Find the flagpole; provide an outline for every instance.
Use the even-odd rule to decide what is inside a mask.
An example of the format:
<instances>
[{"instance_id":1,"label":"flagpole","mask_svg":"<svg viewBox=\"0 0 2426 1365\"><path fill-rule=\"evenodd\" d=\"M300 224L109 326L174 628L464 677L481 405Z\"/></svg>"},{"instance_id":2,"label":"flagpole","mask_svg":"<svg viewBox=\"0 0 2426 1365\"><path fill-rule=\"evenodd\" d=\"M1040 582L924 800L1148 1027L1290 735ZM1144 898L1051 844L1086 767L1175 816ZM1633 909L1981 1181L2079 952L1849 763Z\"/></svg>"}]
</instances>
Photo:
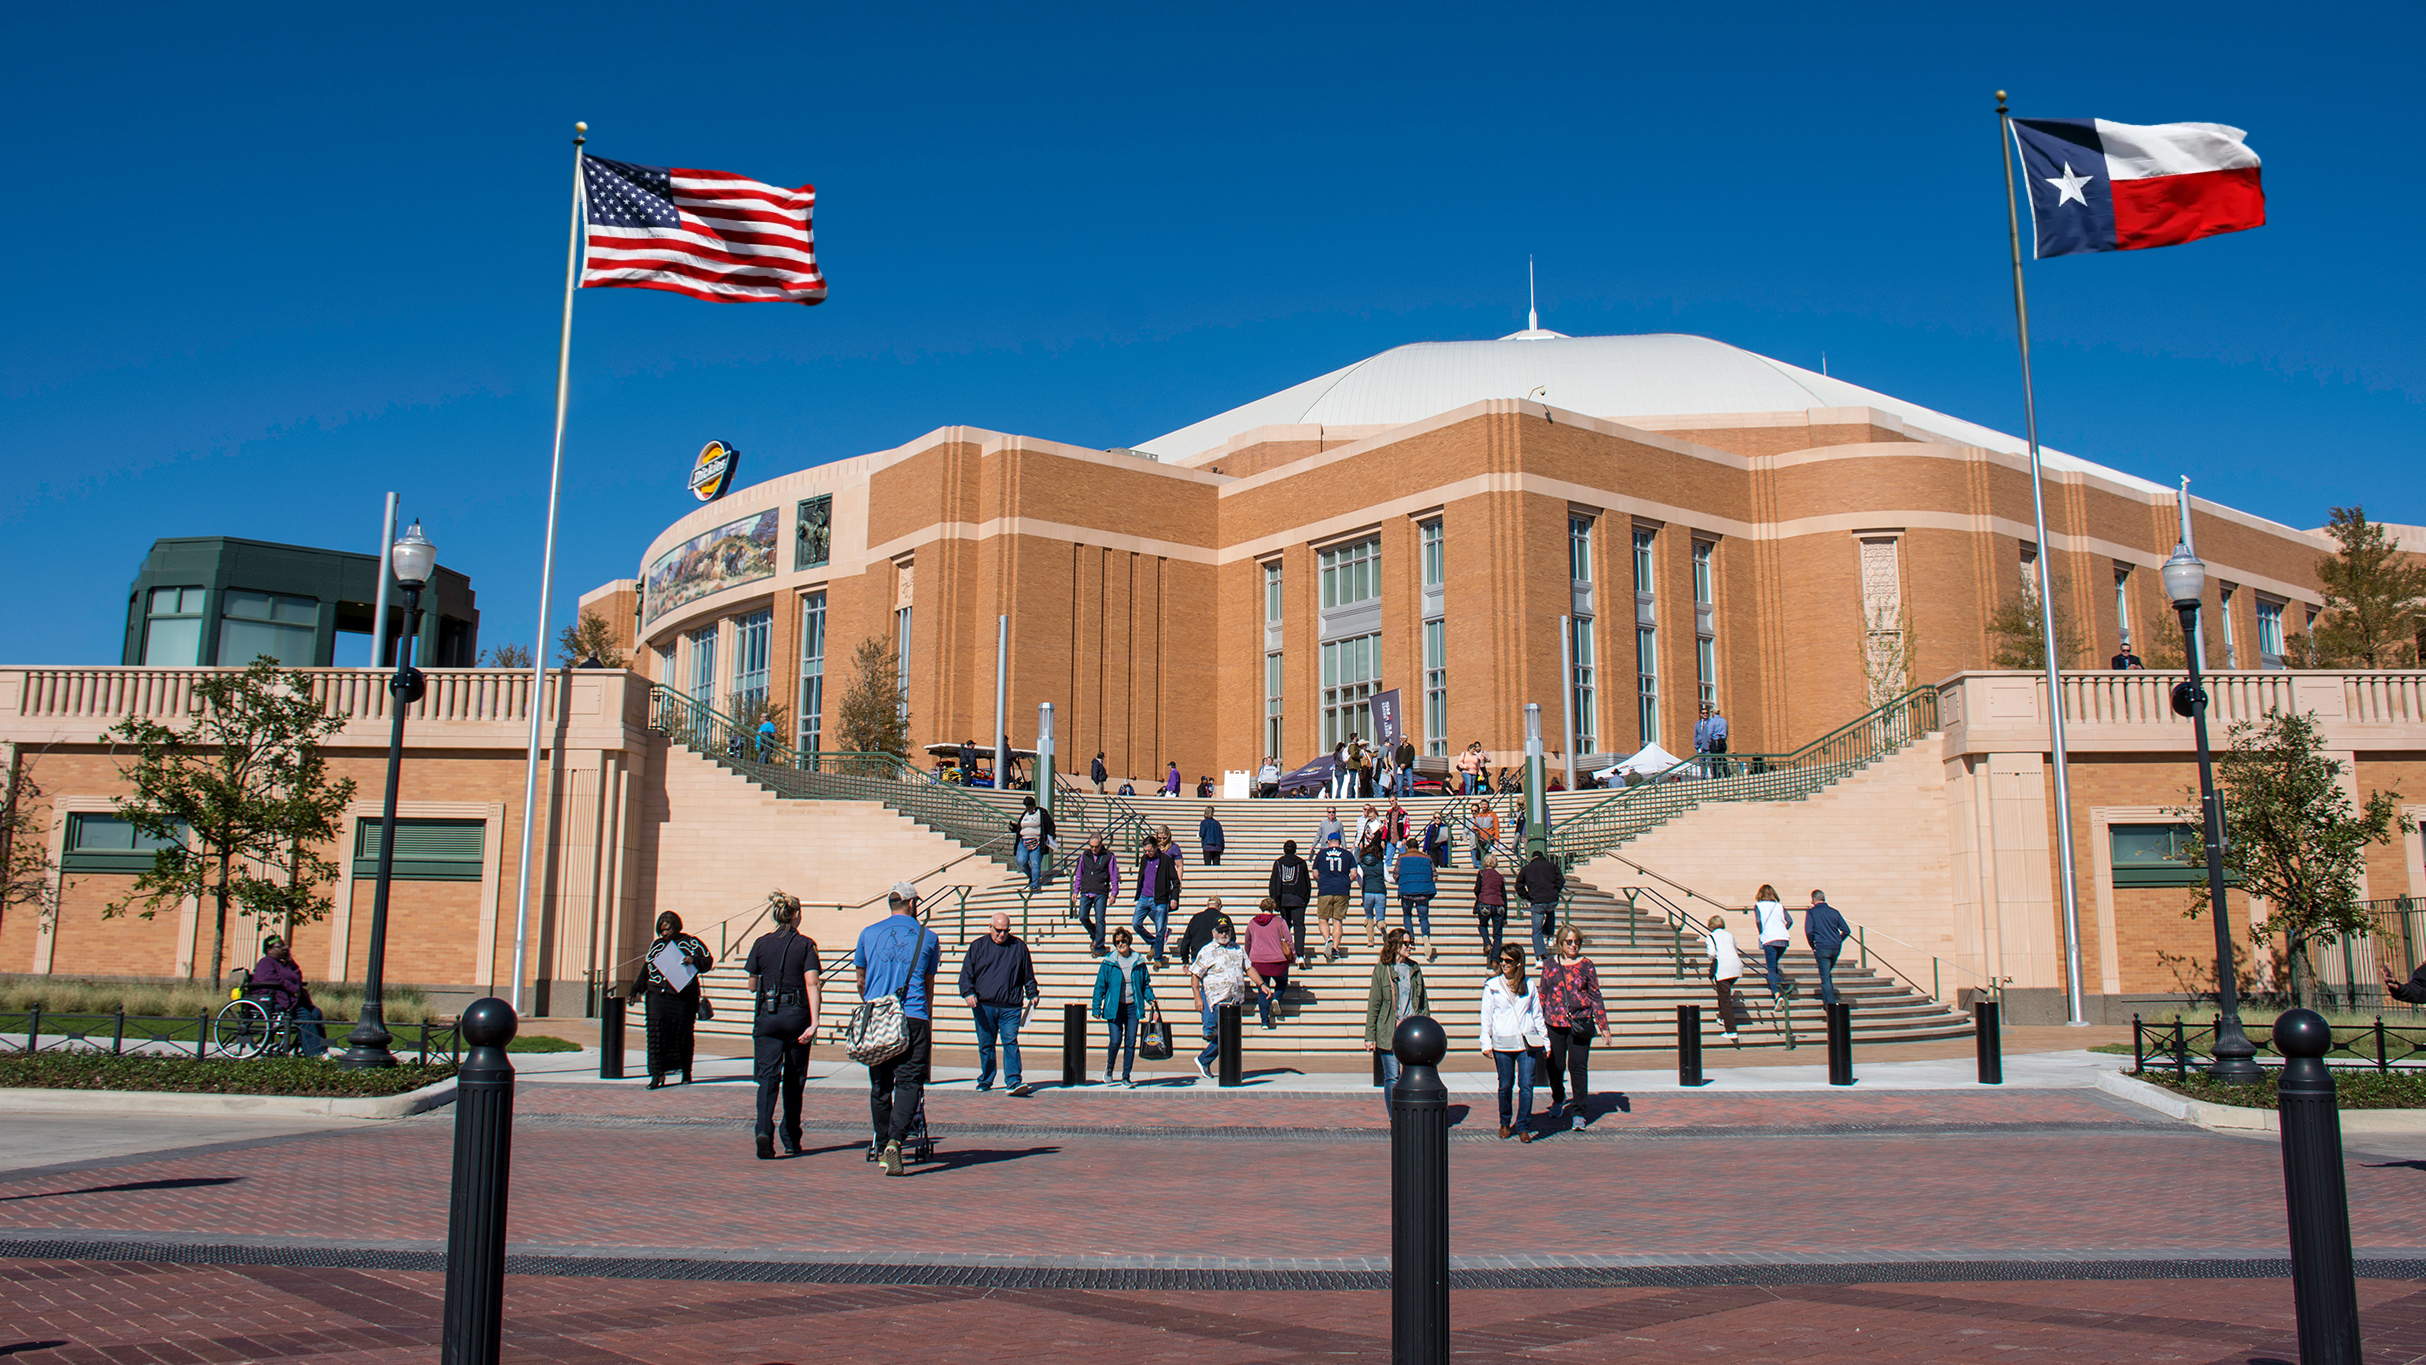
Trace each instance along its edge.
<instances>
[{"instance_id":1,"label":"flagpole","mask_svg":"<svg viewBox=\"0 0 2426 1365\"><path fill-rule=\"evenodd\" d=\"M572 200L557 383L554 434L539 603L533 649L533 689L529 702L531 725L522 816L511 985L508 1000L517 1012L522 1011L539 759L546 706L546 650L569 375L569 349L583 217L583 149L587 122L575 123Z\"/></svg>"},{"instance_id":2,"label":"flagpole","mask_svg":"<svg viewBox=\"0 0 2426 1365\"><path fill-rule=\"evenodd\" d=\"M2036 429L2027 311L2019 236L2013 160L2013 138L2006 91L1996 92L2008 203L2011 252L2037 544L2035 559L2044 661L2046 671L2056 807L2057 846L2067 981L2067 1024L2086 1025L2063 707L2050 566L2052 551L2047 532L2041 452Z\"/></svg>"}]
</instances>

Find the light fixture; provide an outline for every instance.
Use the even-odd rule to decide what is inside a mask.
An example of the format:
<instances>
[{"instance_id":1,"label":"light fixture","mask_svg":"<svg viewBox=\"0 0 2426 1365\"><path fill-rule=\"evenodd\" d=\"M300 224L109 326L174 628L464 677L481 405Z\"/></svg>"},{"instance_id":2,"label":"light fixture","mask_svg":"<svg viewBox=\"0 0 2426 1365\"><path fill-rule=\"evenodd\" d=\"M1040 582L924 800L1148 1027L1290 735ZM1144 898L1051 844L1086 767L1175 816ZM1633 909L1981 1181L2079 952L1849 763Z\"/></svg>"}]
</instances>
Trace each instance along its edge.
<instances>
[{"instance_id":1,"label":"light fixture","mask_svg":"<svg viewBox=\"0 0 2426 1365\"><path fill-rule=\"evenodd\" d=\"M2163 565L2160 572L2164 587L2172 603L2178 608L2195 607L2202 599L2205 579L2204 564L2183 544L2178 543L2172 555Z\"/></svg>"},{"instance_id":2,"label":"light fixture","mask_svg":"<svg viewBox=\"0 0 2426 1365\"><path fill-rule=\"evenodd\" d=\"M1541 708L1538 703L1528 703L1525 709L1525 741L1527 758L1537 758L1542 756Z\"/></svg>"},{"instance_id":3,"label":"light fixture","mask_svg":"<svg viewBox=\"0 0 2426 1365\"><path fill-rule=\"evenodd\" d=\"M428 581L435 568L437 555L436 547L425 536L417 518L404 535L395 542L391 555L392 570L399 585L418 587Z\"/></svg>"}]
</instances>

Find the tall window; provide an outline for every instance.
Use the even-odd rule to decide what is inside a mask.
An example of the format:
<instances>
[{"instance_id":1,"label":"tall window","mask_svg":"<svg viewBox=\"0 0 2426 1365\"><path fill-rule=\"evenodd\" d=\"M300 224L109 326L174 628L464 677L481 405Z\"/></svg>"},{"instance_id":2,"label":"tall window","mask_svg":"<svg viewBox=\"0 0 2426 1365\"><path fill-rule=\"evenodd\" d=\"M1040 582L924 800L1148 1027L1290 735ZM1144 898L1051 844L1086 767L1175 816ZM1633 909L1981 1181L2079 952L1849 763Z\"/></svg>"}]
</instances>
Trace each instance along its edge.
<instances>
[{"instance_id":1,"label":"tall window","mask_svg":"<svg viewBox=\"0 0 2426 1365\"><path fill-rule=\"evenodd\" d=\"M689 690L694 700L712 707L716 701L715 693L718 626L712 624L690 633L690 667Z\"/></svg>"},{"instance_id":2,"label":"tall window","mask_svg":"<svg viewBox=\"0 0 2426 1365\"><path fill-rule=\"evenodd\" d=\"M2025 597L2035 601L2038 595L2037 560L2038 554L2036 545L2024 541L2019 548L2019 565L2021 590Z\"/></svg>"},{"instance_id":3,"label":"tall window","mask_svg":"<svg viewBox=\"0 0 2426 1365\"><path fill-rule=\"evenodd\" d=\"M896 646L897 662L896 671L897 717L906 727L909 716L909 694L912 633L912 606L903 606L896 610Z\"/></svg>"},{"instance_id":4,"label":"tall window","mask_svg":"<svg viewBox=\"0 0 2426 1365\"><path fill-rule=\"evenodd\" d=\"M1267 755L1286 765L1282 725L1283 721L1282 654L1275 652L1265 656L1265 749Z\"/></svg>"},{"instance_id":5,"label":"tall window","mask_svg":"<svg viewBox=\"0 0 2426 1365\"><path fill-rule=\"evenodd\" d=\"M733 689L735 710L746 713L764 705L769 692L769 658L772 612L768 608L736 619L736 649L733 674Z\"/></svg>"},{"instance_id":6,"label":"tall window","mask_svg":"<svg viewBox=\"0 0 2426 1365\"><path fill-rule=\"evenodd\" d=\"M285 665L309 667L314 663L318 602L311 598L231 589L224 594L218 661L222 666L244 666L263 654Z\"/></svg>"},{"instance_id":7,"label":"tall window","mask_svg":"<svg viewBox=\"0 0 2426 1365\"><path fill-rule=\"evenodd\" d=\"M2239 669L2236 639L2233 618L2233 605L2237 590L2234 585L2223 584L2220 591L2220 625L2228 669Z\"/></svg>"},{"instance_id":8,"label":"tall window","mask_svg":"<svg viewBox=\"0 0 2426 1365\"><path fill-rule=\"evenodd\" d=\"M1715 548L1712 542L1696 540L1693 544L1693 581L1696 622L1696 664L1698 699L1702 705L1717 706L1713 557Z\"/></svg>"},{"instance_id":9,"label":"tall window","mask_svg":"<svg viewBox=\"0 0 2426 1365\"><path fill-rule=\"evenodd\" d=\"M1442 586L1445 580L1445 560L1443 523L1437 519L1420 524L1422 587L1437 588Z\"/></svg>"},{"instance_id":10,"label":"tall window","mask_svg":"<svg viewBox=\"0 0 2426 1365\"><path fill-rule=\"evenodd\" d=\"M801 657L797 747L803 754L814 754L821 748L822 724L823 673L825 651L826 593L818 592L805 595L801 600Z\"/></svg>"},{"instance_id":11,"label":"tall window","mask_svg":"<svg viewBox=\"0 0 2426 1365\"><path fill-rule=\"evenodd\" d=\"M1323 551L1320 557L1322 606L1325 610L1354 604L1379 597L1378 570L1379 540L1375 538Z\"/></svg>"},{"instance_id":12,"label":"tall window","mask_svg":"<svg viewBox=\"0 0 2426 1365\"><path fill-rule=\"evenodd\" d=\"M2283 667L2284 640L2282 622L2283 602L2259 596L2256 601L2257 634L2261 668L2279 669Z\"/></svg>"},{"instance_id":13,"label":"tall window","mask_svg":"<svg viewBox=\"0 0 2426 1365\"><path fill-rule=\"evenodd\" d=\"M1265 622L1268 628L1281 624L1283 603L1281 567L1277 562L1265 566Z\"/></svg>"},{"instance_id":14,"label":"tall window","mask_svg":"<svg viewBox=\"0 0 2426 1365\"><path fill-rule=\"evenodd\" d=\"M1594 620L1590 617L1575 617L1571 623L1570 647L1572 654L1571 703L1577 753L1598 753L1595 696Z\"/></svg>"},{"instance_id":15,"label":"tall window","mask_svg":"<svg viewBox=\"0 0 2426 1365\"><path fill-rule=\"evenodd\" d=\"M1431 755L1446 755L1448 751L1446 702L1447 684L1445 620L1434 618L1423 622L1423 645L1425 676L1425 716L1426 752Z\"/></svg>"},{"instance_id":16,"label":"tall window","mask_svg":"<svg viewBox=\"0 0 2426 1365\"><path fill-rule=\"evenodd\" d=\"M1369 700L1380 677L1381 654L1379 633L1326 642L1321 647L1321 673L1323 720L1322 744L1326 750L1353 734L1369 738L1373 735Z\"/></svg>"},{"instance_id":17,"label":"tall window","mask_svg":"<svg viewBox=\"0 0 2426 1365\"><path fill-rule=\"evenodd\" d=\"M1570 515L1570 577L1576 584L1588 584L1592 582L1592 549L1591 540L1593 521L1590 517Z\"/></svg>"},{"instance_id":18,"label":"tall window","mask_svg":"<svg viewBox=\"0 0 2426 1365\"><path fill-rule=\"evenodd\" d=\"M1638 527L1632 533L1633 585L1636 599L1638 699L1640 742L1647 745L1659 741L1659 726L1657 683L1657 645L1654 564L1655 531Z\"/></svg>"},{"instance_id":19,"label":"tall window","mask_svg":"<svg viewBox=\"0 0 2426 1365\"><path fill-rule=\"evenodd\" d=\"M677 683L677 674L676 665L678 645L676 641L671 640L657 649L659 661L657 679L663 686L674 687Z\"/></svg>"},{"instance_id":20,"label":"tall window","mask_svg":"<svg viewBox=\"0 0 2426 1365\"><path fill-rule=\"evenodd\" d=\"M832 496L828 494L800 501L796 508L795 570L818 567L829 563L830 553Z\"/></svg>"},{"instance_id":21,"label":"tall window","mask_svg":"<svg viewBox=\"0 0 2426 1365\"><path fill-rule=\"evenodd\" d=\"M150 591L142 660L146 666L192 667L199 662L202 623L206 593L202 587L169 587Z\"/></svg>"},{"instance_id":22,"label":"tall window","mask_svg":"<svg viewBox=\"0 0 2426 1365\"><path fill-rule=\"evenodd\" d=\"M2128 594L2128 587L2131 570L2130 566L2118 563L2114 569L2116 614L2117 618L2119 647L2126 650L2130 647L2132 639L2132 626Z\"/></svg>"}]
</instances>

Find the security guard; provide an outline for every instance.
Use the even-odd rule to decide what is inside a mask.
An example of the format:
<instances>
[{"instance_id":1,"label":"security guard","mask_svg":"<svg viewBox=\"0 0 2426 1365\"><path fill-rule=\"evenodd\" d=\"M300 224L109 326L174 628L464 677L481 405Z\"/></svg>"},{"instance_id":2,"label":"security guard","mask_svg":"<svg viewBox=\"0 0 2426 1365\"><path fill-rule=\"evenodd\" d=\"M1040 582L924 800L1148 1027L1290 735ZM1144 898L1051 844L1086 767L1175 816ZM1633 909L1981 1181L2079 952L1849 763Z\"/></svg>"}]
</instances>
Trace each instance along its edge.
<instances>
[{"instance_id":1,"label":"security guard","mask_svg":"<svg viewBox=\"0 0 2426 1365\"><path fill-rule=\"evenodd\" d=\"M802 1102L806 1068L820 1004L818 988L820 961L816 942L797 931L801 902L778 891L770 897L770 912L778 929L756 939L744 965L752 980L755 1003L753 1030L757 1100L756 1152L759 1159L775 1158L774 1112L779 1082L784 1104L783 1144L786 1154L798 1157L802 1150Z\"/></svg>"}]
</instances>

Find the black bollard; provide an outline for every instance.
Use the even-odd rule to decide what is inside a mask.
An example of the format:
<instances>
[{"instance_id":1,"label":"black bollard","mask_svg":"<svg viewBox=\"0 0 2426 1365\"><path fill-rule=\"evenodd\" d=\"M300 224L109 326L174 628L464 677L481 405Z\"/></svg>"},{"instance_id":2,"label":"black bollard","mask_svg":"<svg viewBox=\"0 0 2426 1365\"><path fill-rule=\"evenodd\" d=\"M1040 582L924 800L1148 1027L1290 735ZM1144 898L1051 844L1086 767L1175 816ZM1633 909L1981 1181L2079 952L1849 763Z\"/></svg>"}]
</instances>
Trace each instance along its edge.
<instances>
[{"instance_id":1,"label":"black bollard","mask_svg":"<svg viewBox=\"0 0 2426 1365\"><path fill-rule=\"evenodd\" d=\"M610 992L603 999L600 1021L600 1079L623 1080L625 1073L625 1021L626 1001L621 997Z\"/></svg>"},{"instance_id":2,"label":"black bollard","mask_svg":"<svg viewBox=\"0 0 2426 1365\"><path fill-rule=\"evenodd\" d=\"M1699 1006L1680 1004L1677 1008L1677 1041L1678 1079L1680 1087L1692 1088L1707 1084L1703 1071L1703 1055Z\"/></svg>"},{"instance_id":3,"label":"black bollard","mask_svg":"<svg viewBox=\"0 0 2426 1365\"><path fill-rule=\"evenodd\" d=\"M1448 1093L1436 1070L1447 1049L1446 1033L1434 1019L1419 1015L1400 1022L1393 1036L1393 1051L1400 1065L1400 1078L1391 1092L1392 1282L1393 1365L1447 1365L1449 1358Z\"/></svg>"},{"instance_id":4,"label":"black bollard","mask_svg":"<svg viewBox=\"0 0 2426 1365\"><path fill-rule=\"evenodd\" d=\"M1062 1054L1063 1058L1062 1085L1066 1088L1075 1088L1086 1083L1086 1044L1087 1006L1071 1003L1064 1006Z\"/></svg>"},{"instance_id":5,"label":"black bollard","mask_svg":"<svg viewBox=\"0 0 2426 1365\"><path fill-rule=\"evenodd\" d=\"M1841 1002L1825 1008L1828 1026L1827 1047L1829 1084L1833 1086L1849 1086L1855 1083L1852 1058L1850 1003Z\"/></svg>"},{"instance_id":6,"label":"black bollard","mask_svg":"<svg viewBox=\"0 0 2426 1365\"><path fill-rule=\"evenodd\" d=\"M515 1036L519 1021L506 1001L490 997L473 1002L462 1014L458 1031L469 1049L458 1072L454 1122L454 1152L442 1326L441 1365L496 1365L500 1352L508 1184L515 1073L504 1047Z\"/></svg>"},{"instance_id":7,"label":"black bollard","mask_svg":"<svg viewBox=\"0 0 2426 1365\"><path fill-rule=\"evenodd\" d=\"M2334 1079L2322 1059L2332 1045L2330 1024L2314 1011L2296 1009L2279 1016L2274 1025L2275 1046L2285 1058L2278 1085L2278 1110L2300 1360L2303 1365L2359 1365L2362 1359L2349 1214Z\"/></svg>"},{"instance_id":8,"label":"black bollard","mask_svg":"<svg viewBox=\"0 0 2426 1365\"><path fill-rule=\"evenodd\" d=\"M1980 1084L1997 1085L2002 1083L2002 1072L1999 1006L1994 1000L1979 999L1974 1002L1978 1079Z\"/></svg>"},{"instance_id":9,"label":"black bollard","mask_svg":"<svg viewBox=\"0 0 2426 1365\"><path fill-rule=\"evenodd\" d=\"M1236 1087L1243 1084L1242 1005L1228 1004L1217 1008L1217 1041L1218 1045L1217 1084L1223 1087Z\"/></svg>"}]
</instances>

